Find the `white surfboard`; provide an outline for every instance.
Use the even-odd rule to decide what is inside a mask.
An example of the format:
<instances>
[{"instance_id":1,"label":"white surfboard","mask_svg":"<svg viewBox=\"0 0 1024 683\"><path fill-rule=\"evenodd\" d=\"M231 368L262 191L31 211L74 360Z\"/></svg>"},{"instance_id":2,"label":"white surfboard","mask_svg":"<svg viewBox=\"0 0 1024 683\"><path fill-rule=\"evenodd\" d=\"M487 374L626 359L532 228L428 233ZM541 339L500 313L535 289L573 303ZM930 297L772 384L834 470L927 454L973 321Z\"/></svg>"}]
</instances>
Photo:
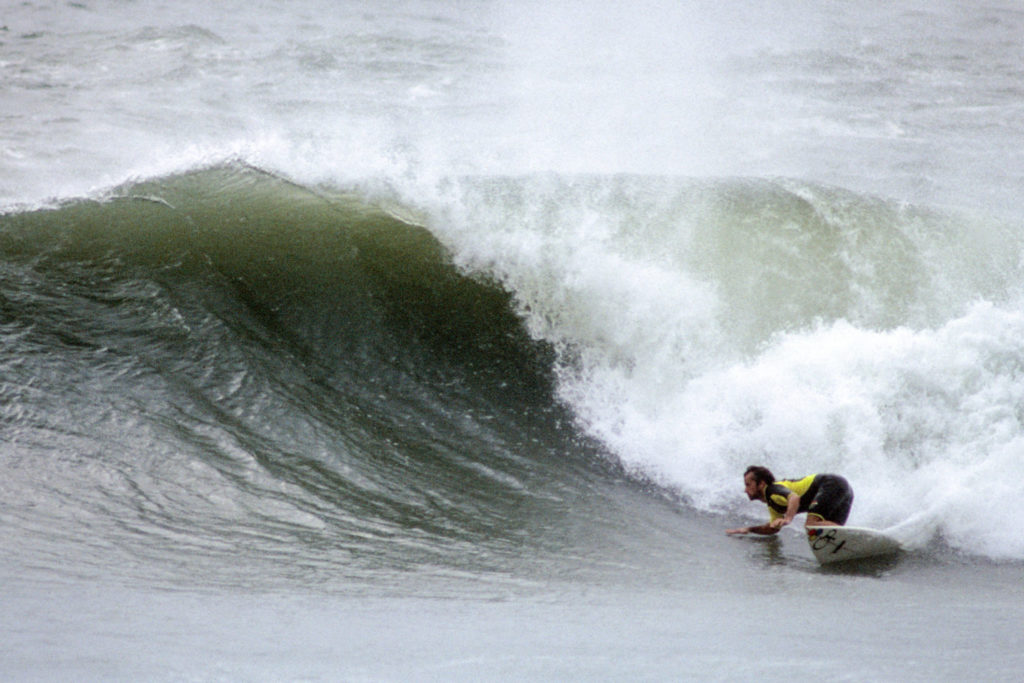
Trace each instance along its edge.
<instances>
[{"instance_id":1,"label":"white surfboard","mask_svg":"<svg viewBox=\"0 0 1024 683\"><path fill-rule=\"evenodd\" d=\"M901 545L896 539L878 530L857 527L823 526L808 528L808 540L811 549L818 561L823 564L895 554L900 551Z\"/></svg>"}]
</instances>

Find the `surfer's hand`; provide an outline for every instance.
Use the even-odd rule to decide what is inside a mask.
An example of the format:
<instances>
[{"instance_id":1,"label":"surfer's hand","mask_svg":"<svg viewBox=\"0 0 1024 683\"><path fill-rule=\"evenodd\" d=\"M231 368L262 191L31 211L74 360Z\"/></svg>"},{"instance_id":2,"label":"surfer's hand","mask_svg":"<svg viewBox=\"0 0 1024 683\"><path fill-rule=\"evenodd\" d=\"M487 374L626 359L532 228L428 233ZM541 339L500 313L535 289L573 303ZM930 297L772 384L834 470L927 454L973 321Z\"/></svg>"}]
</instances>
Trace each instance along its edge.
<instances>
[{"instance_id":1,"label":"surfer's hand","mask_svg":"<svg viewBox=\"0 0 1024 683\"><path fill-rule=\"evenodd\" d=\"M726 530L726 534L729 535L745 534L750 533L750 528L736 528L734 529L730 529Z\"/></svg>"},{"instance_id":2,"label":"surfer's hand","mask_svg":"<svg viewBox=\"0 0 1024 683\"><path fill-rule=\"evenodd\" d=\"M770 522L770 526L775 529L780 529L784 526L790 523L793 520L788 520L783 517L780 517L775 519Z\"/></svg>"}]
</instances>

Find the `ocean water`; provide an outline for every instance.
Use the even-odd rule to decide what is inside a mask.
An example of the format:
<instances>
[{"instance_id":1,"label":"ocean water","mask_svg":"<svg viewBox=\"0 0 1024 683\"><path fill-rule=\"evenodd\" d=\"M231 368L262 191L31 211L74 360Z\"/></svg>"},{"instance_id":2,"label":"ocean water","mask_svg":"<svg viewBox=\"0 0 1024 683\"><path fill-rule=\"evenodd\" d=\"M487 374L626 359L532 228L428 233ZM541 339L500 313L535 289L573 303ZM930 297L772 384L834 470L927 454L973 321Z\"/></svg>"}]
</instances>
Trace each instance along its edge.
<instances>
[{"instance_id":1,"label":"ocean water","mask_svg":"<svg viewBox=\"0 0 1024 683\"><path fill-rule=\"evenodd\" d=\"M637 2L180 2L25 2L0 10L0 670L3 680L727 680L770 674L857 681L1020 680L1024 666L1024 144L1024 10L1015 2ZM727 538L722 530L766 514L743 496L741 472L759 462L783 476L838 471L855 486L851 524L887 529L908 548L899 558L821 569L796 531L761 540Z\"/></svg>"}]
</instances>

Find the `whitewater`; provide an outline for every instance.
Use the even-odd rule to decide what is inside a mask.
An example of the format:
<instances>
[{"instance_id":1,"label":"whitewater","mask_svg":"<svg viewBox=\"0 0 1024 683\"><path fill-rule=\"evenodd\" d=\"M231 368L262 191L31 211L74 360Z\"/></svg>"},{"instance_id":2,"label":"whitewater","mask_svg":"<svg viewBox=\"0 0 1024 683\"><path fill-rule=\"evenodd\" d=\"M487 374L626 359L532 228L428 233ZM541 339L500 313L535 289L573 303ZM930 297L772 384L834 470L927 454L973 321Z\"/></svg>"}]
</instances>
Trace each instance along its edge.
<instances>
[{"instance_id":1,"label":"whitewater","mask_svg":"<svg viewBox=\"0 0 1024 683\"><path fill-rule=\"evenodd\" d=\"M1024 136L1021 128L1024 13L1015 4L779 2L586 3L432 2L160 3L28 2L0 11L0 448L5 641L0 664L8 679L388 680L649 678L730 680L803 663L807 673L853 680L1012 680L1019 675L1024 551ZM724 537L723 529L765 513L743 497L741 473L748 464L766 464L782 478L828 471L846 475L857 494L849 523L891 530L908 548L900 560L839 572L818 569L797 533L758 543ZM834 634L837 613L847 619L847 649L824 656L802 629L767 629L778 618Z\"/></svg>"}]
</instances>

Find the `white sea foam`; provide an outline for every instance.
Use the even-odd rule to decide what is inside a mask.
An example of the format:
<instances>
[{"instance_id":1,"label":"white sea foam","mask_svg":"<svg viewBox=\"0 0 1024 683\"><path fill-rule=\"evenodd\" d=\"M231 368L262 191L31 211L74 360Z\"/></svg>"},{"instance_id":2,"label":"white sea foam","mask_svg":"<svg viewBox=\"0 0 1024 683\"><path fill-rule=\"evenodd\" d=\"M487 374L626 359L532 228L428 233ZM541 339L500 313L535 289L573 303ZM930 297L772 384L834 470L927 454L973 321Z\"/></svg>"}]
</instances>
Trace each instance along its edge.
<instances>
[{"instance_id":1,"label":"white sea foam","mask_svg":"<svg viewBox=\"0 0 1024 683\"><path fill-rule=\"evenodd\" d=\"M740 474L747 464L764 463L782 477L832 470L848 477L857 491L851 522L874 527L914 526L907 543L925 543L940 535L957 548L995 557L1024 557L1024 537L991 527L993 511L1012 526L1024 521L1019 484L1024 466L1024 318L1020 311L1020 243L1006 240L1002 227L982 221L972 225L942 214L884 210L877 200L818 188L737 181L707 183L647 178L545 178L469 183L438 225L463 268L500 279L514 294L529 329L560 351L560 393L586 430L606 444L629 468L676 490L702 509L760 514L741 497ZM722 253L717 237L738 225ZM810 202L782 200L792 193Z\"/></svg>"}]
</instances>

